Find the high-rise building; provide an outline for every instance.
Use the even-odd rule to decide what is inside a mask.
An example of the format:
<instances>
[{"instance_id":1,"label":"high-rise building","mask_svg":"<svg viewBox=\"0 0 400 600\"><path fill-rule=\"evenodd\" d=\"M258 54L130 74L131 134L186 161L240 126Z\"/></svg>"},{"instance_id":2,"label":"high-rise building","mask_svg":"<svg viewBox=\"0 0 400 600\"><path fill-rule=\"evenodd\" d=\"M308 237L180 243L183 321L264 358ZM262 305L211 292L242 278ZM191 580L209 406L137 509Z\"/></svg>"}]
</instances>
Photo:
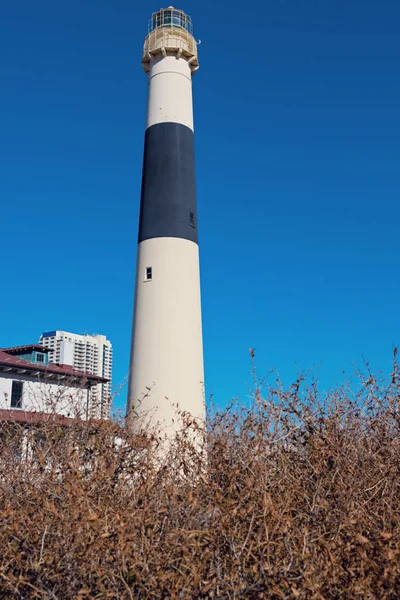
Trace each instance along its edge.
<instances>
[{"instance_id":1,"label":"high-rise building","mask_svg":"<svg viewBox=\"0 0 400 600\"><path fill-rule=\"evenodd\" d=\"M90 413L93 418L108 418L110 410L111 383L112 375L112 345L104 335L75 334L70 332L56 330L43 333L40 337L39 343L49 349L49 362L61 365L69 365L77 370L106 378L110 382L98 384L90 390Z\"/></svg>"},{"instance_id":2,"label":"high-rise building","mask_svg":"<svg viewBox=\"0 0 400 600\"><path fill-rule=\"evenodd\" d=\"M180 422L178 411L188 413L202 422L205 416L203 355L197 210L196 199L192 89L192 76L198 69L197 43L193 36L191 17L171 6L153 14L143 49L142 64L149 81L141 198L130 372L127 413L129 425L135 430L148 422L159 424L167 435L178 427Z\"/></svg>"}]
</instances>

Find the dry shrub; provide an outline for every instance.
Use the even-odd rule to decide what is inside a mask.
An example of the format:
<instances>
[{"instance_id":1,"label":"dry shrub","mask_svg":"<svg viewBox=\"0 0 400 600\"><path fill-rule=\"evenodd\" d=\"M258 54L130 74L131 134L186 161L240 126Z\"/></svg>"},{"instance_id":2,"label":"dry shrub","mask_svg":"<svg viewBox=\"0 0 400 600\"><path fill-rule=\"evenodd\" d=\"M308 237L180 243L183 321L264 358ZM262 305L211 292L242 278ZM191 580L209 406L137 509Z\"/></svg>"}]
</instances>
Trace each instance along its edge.
<instances>
[{"instance_id":1,"label":"dry shrub","mask_svg":"<svg viewBox=\"0 0 400 600\"><path fill-rule=\"evenodd\" d=\"M400 584L400 437L400 378L395 356L390 382L380 381L367 369L354 381L325 395L319 392L317 384L302 377L287 391L278 384L262 386L256 377L252 404L244 409L233 404L226 410L212 412L205 437L208 451L207 460L191 447L191 436L183 432L163 459L154 460L147 436L133 437L117 423L83 423L71 427L43 424L27 430L18 425L2 424L0 460L0 597L5 598L81 599L212 598L398 599Z\"/></svg>"}]
</instances>

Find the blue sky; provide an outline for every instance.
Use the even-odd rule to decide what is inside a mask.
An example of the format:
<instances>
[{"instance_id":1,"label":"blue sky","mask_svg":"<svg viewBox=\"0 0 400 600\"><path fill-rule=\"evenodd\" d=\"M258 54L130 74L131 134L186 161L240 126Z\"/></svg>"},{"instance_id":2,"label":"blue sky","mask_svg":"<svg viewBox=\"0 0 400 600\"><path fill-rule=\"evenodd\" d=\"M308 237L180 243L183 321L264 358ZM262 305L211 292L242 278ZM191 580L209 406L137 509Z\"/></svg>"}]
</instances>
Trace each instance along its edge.
<instances>
[{"instance_id":1,"label":"blue sky","mask_svg":"<svg viewBox=\"0 0 400 600\"><path fill-rule=\"evenodd\" d=\"M376 369L389 370L392 346L400 342L399 298L400 88L400 4L395 0L300 0L254 1L247 12L242 3L189 0L179 6L192 15L200 49L201 68L194 80L197 173L207 394L220 406L238 394L244 402L251 382L248 347L255 347L259 375L276 368L287 385L301 369L316 368L324 388L333 385L366 357ZM48 0L21 0L2 4L0 23L1 136L0 155L1 238L3 250L0 309L1 346L35 342L42 331L56 329L105 333L114 345L114 385L122 384L128 370L147 83L140 64L141 48L150 15L161 6L148 2L90 0L61 3ZM126 387L115 401L118 407L125 407Z\"/></svg>"}]
</instances>

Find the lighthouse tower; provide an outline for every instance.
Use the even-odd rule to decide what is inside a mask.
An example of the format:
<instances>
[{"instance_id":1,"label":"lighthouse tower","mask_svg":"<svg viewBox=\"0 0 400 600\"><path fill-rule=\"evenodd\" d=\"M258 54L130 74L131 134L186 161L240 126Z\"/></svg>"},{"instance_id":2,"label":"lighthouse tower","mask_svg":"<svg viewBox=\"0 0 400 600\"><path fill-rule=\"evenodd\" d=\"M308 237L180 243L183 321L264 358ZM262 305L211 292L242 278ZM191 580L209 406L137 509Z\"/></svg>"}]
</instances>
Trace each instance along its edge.
<instances>
[{"instance_id":1,"label":"lighthouse tower","mask_svg":"<svg viewBox=\"0 0 400 600\"><path fill-rule=\"evenodd\" d=\"M135 431L142 429L145 424L158 425L168 437L182 425L177 411L189 413L199 421L205 419L204 380L199 264L198 230L195 179L192 89L192 76L198 69L197 44L193 36L191 17L171 6L153 14L144 44L142 64L148 76L149 85L142 182L136 278L127 413L129 426Z\"/></svg>"}]
</instances>

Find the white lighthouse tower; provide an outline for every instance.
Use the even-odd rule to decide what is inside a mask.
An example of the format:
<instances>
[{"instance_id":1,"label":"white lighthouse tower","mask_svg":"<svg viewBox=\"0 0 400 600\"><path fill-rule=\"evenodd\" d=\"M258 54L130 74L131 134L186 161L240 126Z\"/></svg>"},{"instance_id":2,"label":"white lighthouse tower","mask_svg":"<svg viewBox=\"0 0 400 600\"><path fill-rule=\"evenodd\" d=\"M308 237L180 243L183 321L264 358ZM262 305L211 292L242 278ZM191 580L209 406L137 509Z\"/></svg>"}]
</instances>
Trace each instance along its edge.
<instances>
[{"instance_id":1,"label":"white lighthouse tower","mask_svg":"<svg viewBox=\"0 0 400 600\"><path fill-rule=\"evenodd\" d=\"M143 167L133 324L127 414L129 426L135 431L142 429L145 424L158 425L169 438L182 424L177 411L188 413L203 423L205 416L204 381L197 215L196 202L192 89L192 77L198 68L197 44L193 36L191 19L185 13L170 6L153 14L143 49L142 65L149 78L148 104Z\"/></svg>"}]
</instances>

